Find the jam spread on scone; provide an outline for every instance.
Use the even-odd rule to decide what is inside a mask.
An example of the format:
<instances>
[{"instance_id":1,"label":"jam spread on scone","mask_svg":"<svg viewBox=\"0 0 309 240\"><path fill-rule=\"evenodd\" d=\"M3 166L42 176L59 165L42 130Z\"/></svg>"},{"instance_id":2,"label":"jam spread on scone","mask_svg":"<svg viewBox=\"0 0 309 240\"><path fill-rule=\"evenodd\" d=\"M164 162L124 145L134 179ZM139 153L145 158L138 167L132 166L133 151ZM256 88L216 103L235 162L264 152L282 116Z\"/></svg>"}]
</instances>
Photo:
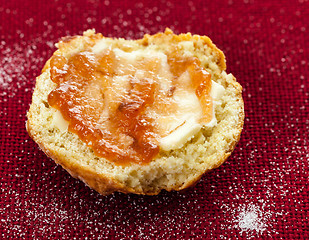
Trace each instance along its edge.
<instances>
[{"instance_id":1,"label":"jam spread on scone","mask_svg":"<svg viewBox=\"0 0 309 240\"><path fill-rule=\"evenodd\" d=\"M212 85L211 76L201 65L200 61L195 56L181 56L176 53L167 52L166 54L149 49L144 49L125 51L115 47L99 47L95 46L85 51L68 56L54 55L50 62L50 71L51 79L57 86L48 96L49 105L60 111L64 119L69 122L69 131L75 133L98 155L118 164L136 163L141 164L149 163L162 149L167 151L179 148L193 137L196 132L213 119L213 101L210 95ZM187 138L183 142L181 138Z\"/></svg>"}]
</instances>

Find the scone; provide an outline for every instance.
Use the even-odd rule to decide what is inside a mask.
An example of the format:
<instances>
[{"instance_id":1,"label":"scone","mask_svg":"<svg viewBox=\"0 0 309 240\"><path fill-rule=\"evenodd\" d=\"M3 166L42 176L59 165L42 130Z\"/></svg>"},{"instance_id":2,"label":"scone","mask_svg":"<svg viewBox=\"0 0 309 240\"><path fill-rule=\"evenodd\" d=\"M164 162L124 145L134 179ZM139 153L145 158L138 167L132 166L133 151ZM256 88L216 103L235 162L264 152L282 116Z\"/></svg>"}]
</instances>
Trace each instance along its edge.
<instances>
[{"instance_id":1,"label":"scone","mask_svg":"<svg viewBox=\"0 0 309 240\"><path fill-rule=\"evenodd\" d=\"M83 36L65 37L57 45L58 49L47 62L41 74L37 79L31 105L27 114L28 120L26 125L29 134L45 153L69 172L72 176L81 180L104 196L114 192L154 195L163 190L182 190L196 183L204 173L221 165L231 154L240 138L244 119L244 106L242 96L242 88L232 74L227 74L224 54L214 45L208 37L188 34L175 35L171 30L167 29L164 33L145 35L143 39L129 40L107 38L90 30L84 32Z\"/></svg>"}]
</instances>

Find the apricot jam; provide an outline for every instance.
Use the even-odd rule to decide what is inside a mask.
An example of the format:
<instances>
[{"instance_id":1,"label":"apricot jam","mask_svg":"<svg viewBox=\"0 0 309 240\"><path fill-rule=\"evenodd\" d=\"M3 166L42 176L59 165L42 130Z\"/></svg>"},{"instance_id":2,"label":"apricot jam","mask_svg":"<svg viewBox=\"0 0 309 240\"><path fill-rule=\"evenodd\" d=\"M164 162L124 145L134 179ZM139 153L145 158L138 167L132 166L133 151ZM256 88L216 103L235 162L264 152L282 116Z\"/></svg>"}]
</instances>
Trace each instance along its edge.
<instances>
[{"instance_id":1,"label":"apricot jam","mask_svg":"<svg viewBox=\"0 0 309 240\"><path fill-rule=\"evenodd\" d=\"M93 150L96 155L103 157L116 164L123 165L131 163L147 164L160 152L159 140L167 134L159 130L155 115L148 114L153 108L157 115L177 111L177 105L172 97L175 91L183 86L177 81L183 73L188 71L191 81L184 88L190 88L197 95L203 110L203 117L198 121L205 122L211 121L212 115L212 101L210 97L211 82L209 73L201 67L200 61L194 57L181 57L176 54L166 56L169 73L165 73L168 79L172 76L171 84L167 89L160 87L158 74L162 74L162 58L147 56L131 61L126 61L116 55L114 50L110 48L94 54L90 49L67 57L55 55L51 58L50 65L51 80L58 86L48 94L48 104L60 111L64 119L69 122L69 131L74 133Z\"/></svg>"}]
</instances>

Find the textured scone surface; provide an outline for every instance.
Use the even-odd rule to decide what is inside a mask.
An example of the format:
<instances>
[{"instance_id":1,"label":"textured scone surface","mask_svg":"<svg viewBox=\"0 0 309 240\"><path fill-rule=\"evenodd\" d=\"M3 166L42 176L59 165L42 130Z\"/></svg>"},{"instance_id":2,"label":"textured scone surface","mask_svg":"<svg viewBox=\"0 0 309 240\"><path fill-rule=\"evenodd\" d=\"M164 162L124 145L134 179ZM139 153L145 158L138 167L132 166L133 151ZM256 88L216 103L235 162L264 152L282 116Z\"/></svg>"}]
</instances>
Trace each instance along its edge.
<instances>
[{"instance_id":1,"label":"textured scone surface","mask_svg":"<svg viewBox=\"0 0 309 240\"><path fill-rule=\"evenodd\" d=\"M149 163L144 165L133 163L125 166L121 166L96 155L77 135L70 132L61 130L54 121L56 112L48 103L48 95L57 85L50 79L50 65L48 60L41 75L37 78L31 106L28 114L27 129L30 135L47 155L63 166L73 177L77 177L102 194L108 194L116 191L141 194L156 194L163 190L181 190L195 183L206 172L221 165L231 153L239 140L243 124L244 115L243 102L241 94L242 89L233 76L225 72L225 61L223 53L214 46L209 38L188 34L175 35L169 29L164 33L160 33L152 36L146 35L143 39L132 41L121 39L106 39L111 45L124 50L128 48L136 50L150 46L156 51L164 51L174 45L178 45L180 54L196 56L200 61L202 65L211 75L211 80L220 84L225 88L220 104L215 105L215 115L218 123L213 127L205 127L181 148L176 150L166 151L161 150L158 156ZM58 43L59 49L54 54L66 56L83 50L87 45L100 40L102 36L95 35L93 31L88 31L82 36Z\"/></svg>"}]
</instances>

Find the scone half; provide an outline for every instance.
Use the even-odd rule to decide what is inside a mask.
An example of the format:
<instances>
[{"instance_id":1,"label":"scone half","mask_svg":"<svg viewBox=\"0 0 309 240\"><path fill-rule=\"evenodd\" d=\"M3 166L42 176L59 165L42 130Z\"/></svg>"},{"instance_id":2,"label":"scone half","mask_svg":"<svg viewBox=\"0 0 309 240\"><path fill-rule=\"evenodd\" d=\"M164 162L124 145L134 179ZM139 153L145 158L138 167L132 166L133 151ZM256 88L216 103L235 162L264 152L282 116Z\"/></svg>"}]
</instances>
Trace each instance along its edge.
<instances>
[{"instance_id":1,"label":"scone half","mask_svg":"<svg viewBox=\"0 0 309 240\"><path fill-rule=\"evenodd\" d=\"M117 156L112 159L99 154L92 146L90 141L85 141L75 132L69 130L68 123L58 109L51 106L50 94L59 86L52 80L53 66L50 59L45 65L41 75L37 77L31 105L27 114L28 120L26 124L27 130L31 137L47 155L69 172L72 176L81 180L101 194L106 195L116 191L126 193L153 195L158 194L161 190L176 191L184 189L196 183L207 171L219 167L231 154L240 138L244 120L244 105L242 97L242 88L232 74L226 74L225 56L211 41L208 37L188 34L176 35L169 28L163 33L152 35L145 35L143 39L130 40L106 38L90 29L82 35L62 39L57 45L58 49L53 56L68 60L71 56L88 51L98 54L105 51L110 51L118 59L126 58L122 61L135 61L140 58L151 59L155 55L159 60L160 66L157 71L161 74L169 74L169 55L176 53L185 58L195 59L209 75L212 85L208 95L211 96L212 114L210 119L204 123L195 119L198 114L194 113L194 117L187 118L184 122L185 127L173 135L167 133L166 128L170 127L180 119L181 112L173 115L173 121L168 120L170 116L161 119L164 126L158 126L158 132L162 133L162 137L157 142L157 152L147 161L142 162L140 157L130 159L126 162L125 154L118 163ZM192 107L196 102L193 98L192 102L181 102L186 115L198 109ZM165 83L160 85L160 89L165 88L174 78L168 78ZM181 90L178 97L176 87L175 98L182 99ZM104 116L97 121L104 121ZM180 128L173 125L173 129ZM138 71L134 70L135 77ZM125 62L126 69L129 64ZM166 68L167 73L162 71ZM116 104L119 112L119 105ZM183 91L187 90L183 86ZM171 90L175 91L175 87Z\"/></svg>"}]
</instances>

